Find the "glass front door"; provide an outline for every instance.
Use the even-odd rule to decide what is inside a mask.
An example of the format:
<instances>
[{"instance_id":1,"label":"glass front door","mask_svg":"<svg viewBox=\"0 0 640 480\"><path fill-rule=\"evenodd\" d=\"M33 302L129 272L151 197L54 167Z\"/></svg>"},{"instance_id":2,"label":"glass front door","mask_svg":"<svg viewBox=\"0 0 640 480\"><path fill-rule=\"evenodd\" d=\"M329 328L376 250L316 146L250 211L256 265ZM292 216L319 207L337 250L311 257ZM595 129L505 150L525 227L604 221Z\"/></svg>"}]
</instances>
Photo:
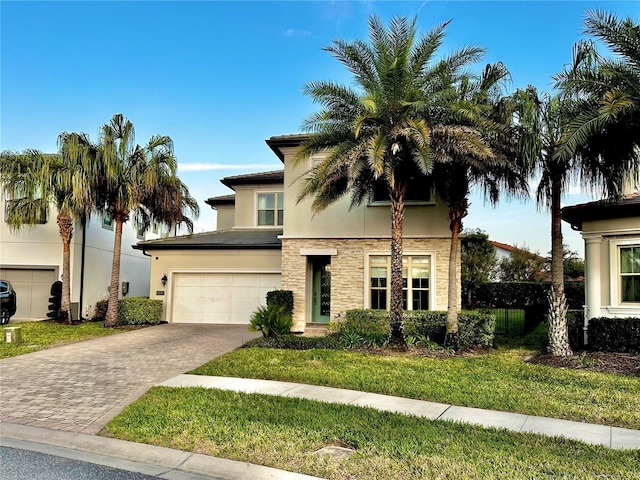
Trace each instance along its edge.
<instances>
[{"instance_id":1,"label":"glass front door","mask_svg":"<svg viewBox=\"0 0 640 480\"><path fill-rule=\"evenodd\" d=\"M314 257L312 261L313 270L312 307L312 322L317 323L328 323L330 319L331 293L331 270L330 257Z\"/></svg>"}]
</instances>

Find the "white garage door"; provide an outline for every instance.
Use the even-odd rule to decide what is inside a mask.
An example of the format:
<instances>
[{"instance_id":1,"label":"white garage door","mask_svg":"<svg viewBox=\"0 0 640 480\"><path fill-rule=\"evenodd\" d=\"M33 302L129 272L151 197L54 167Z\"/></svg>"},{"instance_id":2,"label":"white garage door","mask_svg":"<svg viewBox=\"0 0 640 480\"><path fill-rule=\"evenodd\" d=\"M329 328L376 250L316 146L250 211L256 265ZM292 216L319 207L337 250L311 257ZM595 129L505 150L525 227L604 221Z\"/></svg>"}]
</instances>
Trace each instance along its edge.
<instances>
[{"instance_id":1,"label":"white garage door","mask_svg":"<svg viewBox=\"0 0 640 480\"><path fill-rule=\"evenodd\" d=\"M266 293L272 290L279 289L281 284L281 275L270 273L178 273L173 275L173 289L171 322L176 323L209 323L232 324L249 324L251 315L259 305L266 305Z\"/></svg>"},{"instance_id":2,"label":"white garage door","mask_svg":"<svg viewBox=\"0 0 640 480\"><path fill-rule=\"evenodd\" d=\"M52 283L57 280L54 269L34 269L2 268L0 271L0 278L7 280L11 283L16 292L17 298L17 308L16 313L13 319L41 319L45 318L48 311L48 301Z\"/></svg>"}]
</instances>

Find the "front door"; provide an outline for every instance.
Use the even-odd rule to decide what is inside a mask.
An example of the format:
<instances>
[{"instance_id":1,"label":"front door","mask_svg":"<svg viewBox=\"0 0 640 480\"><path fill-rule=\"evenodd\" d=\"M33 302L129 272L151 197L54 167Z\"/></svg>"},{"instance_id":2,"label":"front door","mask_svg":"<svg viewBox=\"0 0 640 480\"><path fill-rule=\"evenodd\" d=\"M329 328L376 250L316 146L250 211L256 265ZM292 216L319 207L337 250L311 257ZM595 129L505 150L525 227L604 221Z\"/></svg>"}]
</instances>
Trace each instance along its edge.
<instances>
[{"instance_id":1,"label":"front door","mask_svg":"<svg viewBox=\"0 0 640 480\"><path fill-rule=\"evenodd\" d=\"M312 261L313 271L313 282L312 295L313 299L312 316L312 322L317 323L328 323L330 319L331 291L331 278L330 257L314 257Z\"/></svg>"}]
</instances>

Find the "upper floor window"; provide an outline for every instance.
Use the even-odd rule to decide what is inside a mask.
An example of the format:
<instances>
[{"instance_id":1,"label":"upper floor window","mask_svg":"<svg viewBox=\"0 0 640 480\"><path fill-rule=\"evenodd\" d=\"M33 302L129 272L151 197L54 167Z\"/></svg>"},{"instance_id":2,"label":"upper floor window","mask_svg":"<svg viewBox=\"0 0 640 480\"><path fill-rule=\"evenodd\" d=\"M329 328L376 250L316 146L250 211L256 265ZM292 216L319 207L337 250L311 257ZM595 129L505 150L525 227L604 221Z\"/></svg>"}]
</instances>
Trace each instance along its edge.
<instances>
[{"instance_id":1,"label":"upper floor window","mask_svg":"<svg viewBox=\"0 0 640 480\"><path fill-rule=\"evenodd\" d=\"M4 218L5 222L9 223L9 218L11 214L10 209L15 208L19 208L22 210L23 205L28 212L24 212L29 216L33 215L35 218L35 224L47 224L47 208L41 208L37 207L33 202L29 202L25 199L16 199L14 200L6 200L5 205ZM19 202L27 202L22 205L19 205Z\"/></svg>"},{"instance_id":2,"label":"upper floor window","mask_svg":"<svg viewBox=\"0 0 640 480\"><path fill-rule=\"evenodd\" d=\"M140 226L137 226L136 231L136 235L138 240L144 240L146 231L145 231L144 227Z\"/></svg>"},{"instance_id":3,"label":"upper floor window","mask_svg":"<svg viewBox=\"0 0 640 480\"><path fill-rule=\"evenodd\" d=\"M417 203L423 204L426 203L432 203L434 202L432 191L433 189L430 181L424 179L424 183L414 182L410 183L406 190L404 200L406 204ZM390 198L386 183L382 180L375 181L372 199L371 203L385 205L390 203Z\"/></svg>"},{"instance_id":4,"label":"upper floor window","mask_svg":"<svg viewBox=\"0 0 640 480\"><path fill-rule=\"evenodd\" d=\"M620 247L620 292L621 302L630 303L640 303L640 246Z\"/></svg>"},{"instance_id":5,"label":"upper floor window","mask_svg":"<svg viewBox=\"0 0 640 480\"><path fill-rule=\"evenodd\" d=\"M258 202L257 217L257 222L258 226L279 226L283 225L284 197L283 193L260 193L257 197Z\"/></svg>"}]
</instances>

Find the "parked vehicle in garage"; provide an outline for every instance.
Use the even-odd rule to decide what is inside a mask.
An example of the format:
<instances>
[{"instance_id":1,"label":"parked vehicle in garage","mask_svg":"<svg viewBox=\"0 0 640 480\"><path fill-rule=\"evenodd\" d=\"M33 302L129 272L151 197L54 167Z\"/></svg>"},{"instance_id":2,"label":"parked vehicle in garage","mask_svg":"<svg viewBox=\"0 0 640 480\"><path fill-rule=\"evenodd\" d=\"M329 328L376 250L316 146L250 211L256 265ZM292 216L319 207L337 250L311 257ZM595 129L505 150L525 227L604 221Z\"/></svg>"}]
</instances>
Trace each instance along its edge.
<instances>
[{"instance_id":1,"label":"parked vehicle in garage","mask_svg":"<svg viewBox=\"0 0 640 480\"><path fill-rule=\"evenodd\" d=\"M15 314L17 306L17 295L10 282L4 280L0 280L0 324L4 325L8 323L11 317Z\"/></svg>"}]
</instances>

